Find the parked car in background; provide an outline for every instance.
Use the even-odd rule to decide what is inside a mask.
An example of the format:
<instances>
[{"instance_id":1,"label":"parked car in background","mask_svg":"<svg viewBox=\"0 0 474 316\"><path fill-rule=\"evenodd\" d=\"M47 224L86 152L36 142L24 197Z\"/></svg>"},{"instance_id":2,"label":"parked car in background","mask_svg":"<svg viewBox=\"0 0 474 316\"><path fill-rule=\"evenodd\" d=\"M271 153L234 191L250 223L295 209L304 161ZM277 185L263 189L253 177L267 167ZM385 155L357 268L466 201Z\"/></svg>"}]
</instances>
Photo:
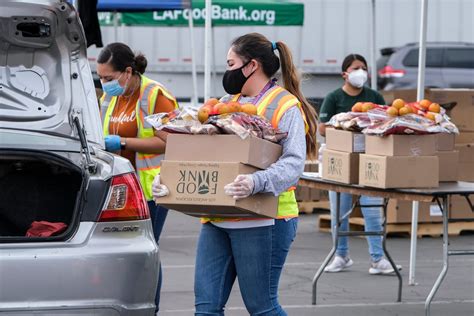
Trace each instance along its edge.
<instances>
[{"instance_id":1,"label":"parked car in background","mask_svg":"<svg viewBox=\"0 0 474 316\"><path fill-rule=\"evenodd\" d=\"M448 42L428 42L426 47L426 57L425 86L435 88L474 88L474 43ZM377 61L378 81L378 88L383 90L410 89L417 87L418 67L418 60L419 48L418 43L413 43L400 47L381 49L381 58Z\"/></svg>"},{"instance_id":2,"label":"parked car in background","mask_svg":"<svg viewBox=\"0 0 474 316\"><path fill-rule=\"evenodd\" d=\"M6 315L153 315L158 272L159 254L153 235L147 204L133 168L128 160L105 151L98 106L90 68L86 55L85 37L76 12L68 2L56 0L1 0L0 6L0 314Z\"/></svg>"}]
</instances>

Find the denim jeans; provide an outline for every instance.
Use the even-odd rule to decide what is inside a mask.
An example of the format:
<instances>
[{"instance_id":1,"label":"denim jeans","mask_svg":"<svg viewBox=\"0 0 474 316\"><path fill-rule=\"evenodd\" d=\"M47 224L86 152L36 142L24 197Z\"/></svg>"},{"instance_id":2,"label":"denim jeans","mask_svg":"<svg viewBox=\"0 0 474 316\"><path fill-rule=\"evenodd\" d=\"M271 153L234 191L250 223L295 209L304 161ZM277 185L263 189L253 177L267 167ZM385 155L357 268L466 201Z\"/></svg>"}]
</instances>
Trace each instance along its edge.
<instances>
[{"instance_id":1,"label":"denim jeans","mask_svg":"<svg viewBox=\"0 0 474 316\"><path fill-rule=\"evenodd\" d=\"M380 207L362 207L362 212L365 223L365 231L382 231L382 216ZM381 236L366 236L369 249L369 253L373 262L377 262L383 257L382 238ZM340 193L340 217L342 217L351 209L352 203L352 194ZM338 245L335 253L340 256L345 257L349 255L348 237L339 237ZM336 220L335 214L336 212L336 192L330 191L329 194L331 214L331 227L334 227ZM365 205L382 205L384 199L377 197L361 196L360 200L360 204ZM349 231L349 220L347 218L343 220L339 229L342 231Z\"/></svg>"},{"instance_id":2,"label":"denim jeans","mask_svg":"<svg viewBox=\"0 0 474 316\"><path fill-rule=\"evenodd\" d=\"M156 205L154 201L148 201L148 206L150 211L150 215L153 229L154 237L159 246L159 240L166 218L168 213L168 209L160 206ZM161 259L160 261L159 272L159 276L155 298L156 311L159 311L160 294L162 283L162 274Z\"/></svg>"},{"instance_id":3,"label":"denim jeans","mask_svg":"<svg viewBox=\"0 0 474 316\"><path fill-rule=\"evenodd\" d=\"M283 316L287 315L278 302L278 286L281 272L291 244L295 238L298 218L294 218L287 221L283 219L275 220L275 225L262 227L237 229L227 229L218 227L210 223L203 224L198 242L195 272L195 300L196 316L209 315L224 315L224 308L229 297L234 282L237 276L243 301L250 315L255 316Z\"/></svg>"}]
</instances>

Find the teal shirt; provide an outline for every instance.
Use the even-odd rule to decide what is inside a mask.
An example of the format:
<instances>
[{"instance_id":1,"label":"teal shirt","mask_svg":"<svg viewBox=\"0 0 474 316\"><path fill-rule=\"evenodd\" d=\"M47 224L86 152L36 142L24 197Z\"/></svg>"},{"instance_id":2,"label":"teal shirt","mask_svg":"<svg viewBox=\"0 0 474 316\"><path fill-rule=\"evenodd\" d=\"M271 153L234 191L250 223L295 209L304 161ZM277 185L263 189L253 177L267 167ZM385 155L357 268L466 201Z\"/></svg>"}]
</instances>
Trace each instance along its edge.
<instances>
[{"instance_id":1,"label":"teal shirt","mask_svg":"<svg viewBox=\"0 0 474 316\"><path fill-rule=\"evenodd\" d=\"M368 87L364 86L360 94L356 96L351 96L344 92L342 88L337 89L326 96L322 104L319 115L320 121L324 123L329 121L333 115L343 112L347 112L350 111L353 105L358 102L370 102L381 105L385 104L385 101L381 94L374 90Z\"/></svg>"}]
</instances>

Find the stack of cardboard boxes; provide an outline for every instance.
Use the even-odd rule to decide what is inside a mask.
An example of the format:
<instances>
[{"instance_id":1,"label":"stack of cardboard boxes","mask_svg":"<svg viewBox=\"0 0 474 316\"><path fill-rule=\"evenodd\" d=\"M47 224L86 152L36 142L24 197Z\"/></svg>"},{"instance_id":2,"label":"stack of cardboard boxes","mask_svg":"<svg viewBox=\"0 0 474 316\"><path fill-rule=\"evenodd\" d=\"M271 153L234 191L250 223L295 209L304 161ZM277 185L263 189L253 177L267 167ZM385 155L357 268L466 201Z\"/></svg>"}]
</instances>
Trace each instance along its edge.
<instances>
[{"instance_id":1,"label":"stack of cardboard boxes","mask_svg":"<svg viewBox=\"0 0 474 316\"><path fill-rule=\"evenodd\" d=\"M437 140L445 145L438 146L438 156L440 159L440 179L450 179L462 181L474 182L474 89L425 89L425 98L443 105L448 109L447 113L450 117L452 121L458 128L460 133L455 137L455 144L453 149L447 149L452 147L453 140L448 136L443 140ZM470 220L474 219L474 215L464 197L454 196L451 200L451 208L450 217L459 220L465 219ZM390 104L395 98L401 98L407 101L416 101L416 90L399 90L397 91L387 91L383 92L386 102ZM474 203L474 199L472 197L470 202ZM457 155L457 164L454 163ZM453 179L455 174L457 174L457 178Z\"/></svg>"},{"instance_id":2,"label":"stack of cardboard boxes","mask_svg":"<svg viewBox=\"0 0 474 316\"><path fill-rule=\"evenodd\" d=\"M365 151L365 135L361 133L339 130L331 128L326 128L326 147L323 152L322 157L322 178L333 181L349 184L357 184L359 181L359 155Z\"/></svg>"},{"instance_id":3,"label":"stack of cardboard boxes","mask_svg":"<svg viewBox=\"0 0 474 316\"><path fill-rule=\"evenodd\" d=\"M165 157L161 165L161 182L170 189L170 195L160 198L160 205L197 217L259 217L276 218L278 206L278 197L268 194L256 194L244 199L236 200L224 193L224 186L232 181L240 174L249 174L262 169L266 169L281 156L282 149L280 145L258 138L250 137L244 140L235 135L199 135L169 134L167 141Z\"/></svg>"},{"instance_id":4,"label":"stack of cardboard boxes","mask_svg":"<svg viewBox=\"0 0 474 316\"><path fill-rule=\"evenodd\" d=\"M437 135L393 135L385 137L371 136L358 133L328 128L326 132L326 148L323 153L322 170L322 178L329 180L349 184L358 184L382 188L438 187L439 181L453 181L457 176L457 158L459 153L454 150L454 135L441 134ZM411 202L392 200L388 203L387 214L387 224L411 223ZM419 212L419 222L441 222L441 213L439 207L434 203L420 203Z\"/></svg>"}]
</instances>

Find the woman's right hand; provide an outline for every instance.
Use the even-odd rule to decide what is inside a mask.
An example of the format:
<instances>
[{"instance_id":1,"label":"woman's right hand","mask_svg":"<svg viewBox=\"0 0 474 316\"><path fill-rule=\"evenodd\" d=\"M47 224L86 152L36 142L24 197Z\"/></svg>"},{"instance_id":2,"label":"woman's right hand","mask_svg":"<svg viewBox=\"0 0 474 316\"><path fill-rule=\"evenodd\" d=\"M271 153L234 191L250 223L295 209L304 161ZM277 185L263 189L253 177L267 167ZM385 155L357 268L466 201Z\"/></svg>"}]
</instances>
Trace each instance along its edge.
<instances>
[{"instance_id":1,"label":"woman's right hand","mask_svg":"<svg viewBox=\"0 0 474 316\"><path fill-rule=\"evenodd\" d=\"M169 191L167 187L160 182L160 175L156 175L152 183L152 195L155 202L161 197L163 197L169 195Z\"/></svg>"}]
</instances>

